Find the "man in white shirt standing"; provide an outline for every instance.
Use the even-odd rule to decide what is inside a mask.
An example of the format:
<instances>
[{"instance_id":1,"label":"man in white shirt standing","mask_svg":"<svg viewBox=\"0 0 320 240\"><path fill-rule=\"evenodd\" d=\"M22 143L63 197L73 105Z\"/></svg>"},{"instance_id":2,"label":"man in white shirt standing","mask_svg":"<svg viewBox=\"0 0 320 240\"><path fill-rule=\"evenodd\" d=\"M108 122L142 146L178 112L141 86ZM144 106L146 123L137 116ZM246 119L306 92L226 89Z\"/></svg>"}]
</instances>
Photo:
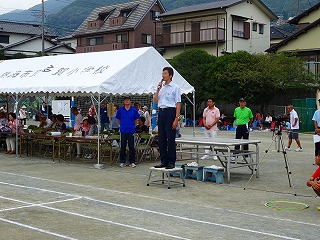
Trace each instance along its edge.
<instances>
[{"instance_id":1,"label":"man in white shirt standing","mask_svg":"<svg viewBox=\"0 0 320 240\"><path fill-rule=\"evenodd\" d=\"M171 67L164 67L162 74L162 81L158 84L158 88L154 95L153 99L154 103L158 104L159 109L158 120L158 125L159 147L160 152L161 164L154 167L158 168L162 168L171 169L175 167L176 157L176 146L175 142L176 132L180 115L181 101L181 90L179 86L172 81L173 76L174 72Z\"/></svg>"},{"instance_id":2,"label":"man in white shirt standing","mask_svg":"<svg viewBox=\"0 0 320 240\"><path fill-rule=\"evenodd\" d=\"M71 109L71 113L74 114L75 117L74 122L74 127L72 128L77 129L81 126L80 125L83 121L83 117L79 112L77 108L78 107L72 107Z\"/></svg>"},{"instance_id":3,"label":"man in white shirt standing","mask_svg":"<svg viewBox=\"0 0 320 240\"><path fill-rule=\"evenodd\" d=\"M207 137L214 139L217 135L218 127L217 125L219 121L220 117L220 110L216 107L215 106L215 102L213 98L208 98L207 103L208 105L209 106L204 109L203 114L204 132L204 136ZM207 149L205 151L206 154L200 159L206 159L210 156L208 155L210 151L211 150ZM217 158L218 157L214 156L214 159L217 160ZM209 148L209 146L205 147L208 148Z\"/></svg>"},{"instance_id":4,"label":"man in white shirt standing","mask_svg":"<svg viewBox=\"0 0 320 240\"><path fill-rule=\"evenodd\" d=\"M298 139L299 125L299 120L297 112L294 109L292 105L288 105L287 109L290 114L290 123L289 136L288 147L285 149L288 151L292 150L290 148L292 143L292 139L294 139L296 142L298 146L298 148L294 151L299 152L303 151L302 150L301 144L299 138Z\"/></svg>"}]
</instances>

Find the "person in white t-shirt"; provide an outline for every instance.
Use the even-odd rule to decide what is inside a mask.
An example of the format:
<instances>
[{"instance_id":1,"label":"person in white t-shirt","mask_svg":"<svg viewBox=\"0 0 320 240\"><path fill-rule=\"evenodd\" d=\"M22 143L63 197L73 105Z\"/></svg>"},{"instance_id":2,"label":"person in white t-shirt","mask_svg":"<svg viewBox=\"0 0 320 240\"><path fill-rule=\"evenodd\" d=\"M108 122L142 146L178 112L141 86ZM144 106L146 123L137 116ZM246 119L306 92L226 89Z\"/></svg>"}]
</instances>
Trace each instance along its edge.
<instances>
[{"instance_id":1,"label":"person in white t-shirt","mask_svg":"<svg viewBox=\"0 0 320 240\"><path fill-rule=\"evenodd\" d=\"M214 139L217 135L218 127L217 125L219 121L220 117L220 110L215 106L215 102L213 98L208 98L207 103L208 105L209 106L204 109L203 114L204 133L204 136L207 137ZM205 149L205 153L207 153L200 159L207 159L209 156L210 149ZM216 160L217 158L215 155L214 159ZM208 147L205 148L209 148L209 145Z\"/></svg>"},{"instance_id":2,"label":"person in white t-shirt","mask_svg":"<svg viewBox=\"0 0 320 240\"><path fill-rule=\"evenodd\" d=\"M75 117L74 122L74 127L72 128L77 129L80 127L80 123L81 125L83 121L83 117L79 112L77 108L78 107L72 107L71 109L71 113L74 114Z\"/></svg>"},{"instance_id":3,"label":"person in white t-shirt","mask_svg":"<svg viewBox=\"0 0 320 240\"><path fill-rule=\"evenodd\" d=\"M297 113L294 109L292 105L288 105L287 109L290 114L290 129L288 129L289 131L289 138L288 145L286 148L287 152L288 151L292 150L290 148L292 143L292 139L294 139L296 142L298 146L298 148L294 151L299 152L303 151L302 150L301 144L299 138L298 139L299 125L299 118Z\"/></svg>"}]
</instances>

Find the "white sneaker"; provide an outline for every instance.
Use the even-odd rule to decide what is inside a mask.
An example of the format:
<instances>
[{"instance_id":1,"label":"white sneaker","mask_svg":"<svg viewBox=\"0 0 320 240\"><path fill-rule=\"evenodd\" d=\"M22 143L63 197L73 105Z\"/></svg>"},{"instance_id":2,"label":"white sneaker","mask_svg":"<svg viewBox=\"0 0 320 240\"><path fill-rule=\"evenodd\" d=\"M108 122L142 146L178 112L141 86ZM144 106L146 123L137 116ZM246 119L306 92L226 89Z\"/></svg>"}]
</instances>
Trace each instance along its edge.
<instances>
[{"instance_id":1,"label":"white sneaker","mask_svg":"<svg viewBox=\"0 0 320 240\"><path fill-rule=\"evenodd\" d=\"M201 157L201 160L204 160L209 158L209 155L205 155Z\"/></svg>"},{"instance_id":2,"label":"white sneaker","mask_svg":"<svg viewBox=\"0 0 320 240\"><path fill-rule=\"evenodd\" d=\"M218 160L218 157L217 156L213 156L213 160L216 161Z\"/></svg>"},{"instance_id":3,"label":"white sneaker","mask_svg":"<svg viewBox=\"0 0 320 240\"><path fill-rule=\"evenodd\" d=\"M124 163L120 163L120 165L118 165L122 168L126 165Z\"/></svg>"},{"instance_id":4,"label":"white sneaker","mask_svg":"<svg viewBox=\"0 0 320 240\"><path fill-rule=\"evenodd\" d=\"M294 152L302 152L302 148L298 148L294 150L296 151Z\"/></svg>"},{"instance_id":5,"label":"white sneaker","mask_svg":"<svg viewBox=\"0 0 320 240\"><path fill-rule=\"evenodd\" d=\"M131 163L131 165L130 165L133 169L134 167L135 169L136 165L135 163Z\"/></svg>"},{"instance_id":6,"label":"white sneaker","mask_svg":"<svg viewBox=\"0 0 320 240\"><path fill-rule=\"evenodd\" d=\"M286 147L285 150L287 151L291 151L290 147Z\"/></svg>"}]
</instances>

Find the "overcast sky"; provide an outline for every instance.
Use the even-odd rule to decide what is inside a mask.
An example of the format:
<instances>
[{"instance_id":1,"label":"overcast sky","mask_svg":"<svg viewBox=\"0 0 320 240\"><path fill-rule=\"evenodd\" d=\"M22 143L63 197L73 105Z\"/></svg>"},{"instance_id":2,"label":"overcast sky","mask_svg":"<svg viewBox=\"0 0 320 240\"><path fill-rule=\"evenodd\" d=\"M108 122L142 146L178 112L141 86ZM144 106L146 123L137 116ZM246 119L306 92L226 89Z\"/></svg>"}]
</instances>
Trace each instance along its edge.
<instances>
[{"instance_id":1,"label":"overcast sky","mask_svg":"<svg viewBox=\"0 0 320 240\"><path fill-rule=\"evenodd\" d=\"M40 4L41 4L42 0L0 0L0 14L6 13L16 9L27 9L35 5Z\"/></svg>"}]
</instances>

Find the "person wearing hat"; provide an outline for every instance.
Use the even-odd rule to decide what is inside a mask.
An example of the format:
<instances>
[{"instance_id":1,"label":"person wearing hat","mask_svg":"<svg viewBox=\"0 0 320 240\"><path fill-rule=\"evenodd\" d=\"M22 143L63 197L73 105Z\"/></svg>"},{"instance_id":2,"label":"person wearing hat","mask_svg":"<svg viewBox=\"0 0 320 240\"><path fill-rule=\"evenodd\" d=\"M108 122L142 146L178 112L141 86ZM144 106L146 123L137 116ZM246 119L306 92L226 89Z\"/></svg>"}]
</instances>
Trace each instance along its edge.
<instances>
[{"instance_id":1,"label":"person wearing hat","mask_svg":"<svg viewBox=\"0 0 320 240\"><path fill-rule=\"evenodd\" d=\"M236 122L237 126L236 131L236 139L249 139L249 127L252 123L253 119L253 115L251 109L247 107L246 106L246 101L244 98L240 98L239 103L240 106L235 109L234 111L234 115ZM239 150L240 149L240 145L236 145L238 146L235 146L235 150ZM248 145L244 145L244 150L248 150Z\"/></svg>"},{"instance_id":2,"label":"person wearing hat","mask_svg":"<svg viewBox=\"0 0 320 240\"><path fill-rule=\"evenodd\" d=\"M134 139L135 127L138 123L140 116L135 108L131 106L131 97L129 96L124 96L124 106L123 106L118 110L116 115L115 118L117 119L120 126L120 167L124 167L126 164L126 147L128 143L129 151L129 163L131 167L136 167L136 154L134 142Z\"/></svg>"},{"instance_id":3,"label":"person wearing hat","mask_svg":"<svg viewBox=\"0 0 320 240\"><path fill-rule=\"evenodd\" d=\"M19 118L21 122L22 125L26 125L27 114L26 107L24 104L20 109L19 112Z\"/></svg>"},{"instance_id":4,"label":"person wearing hat","mask_svg":"<svg viewBox=\"0 0 320 240\"><path fill-rule=\"evenodd\" d=\"M145 119L145 124L147 127L149 133L150 123L151 125L151 120L150 115L148 111L148 107L146 106L144 106L142 107L143 115L142 115Z\"/></svg>"},{"instance_id":5,"label":"person wearing hat","mask_svg":"<svg viewBox=\"0 0 320 240\"><path fill-rule=\"evenodd\" d=\"M314 121L315 133L315 134L320 136L320 110L316 110L314 113L312 120ZM315 159L319 154L320 156L320 142L315 142ZM320 103L320 99L318 99L319 105Z\"/></svg>"}]
</instances>

